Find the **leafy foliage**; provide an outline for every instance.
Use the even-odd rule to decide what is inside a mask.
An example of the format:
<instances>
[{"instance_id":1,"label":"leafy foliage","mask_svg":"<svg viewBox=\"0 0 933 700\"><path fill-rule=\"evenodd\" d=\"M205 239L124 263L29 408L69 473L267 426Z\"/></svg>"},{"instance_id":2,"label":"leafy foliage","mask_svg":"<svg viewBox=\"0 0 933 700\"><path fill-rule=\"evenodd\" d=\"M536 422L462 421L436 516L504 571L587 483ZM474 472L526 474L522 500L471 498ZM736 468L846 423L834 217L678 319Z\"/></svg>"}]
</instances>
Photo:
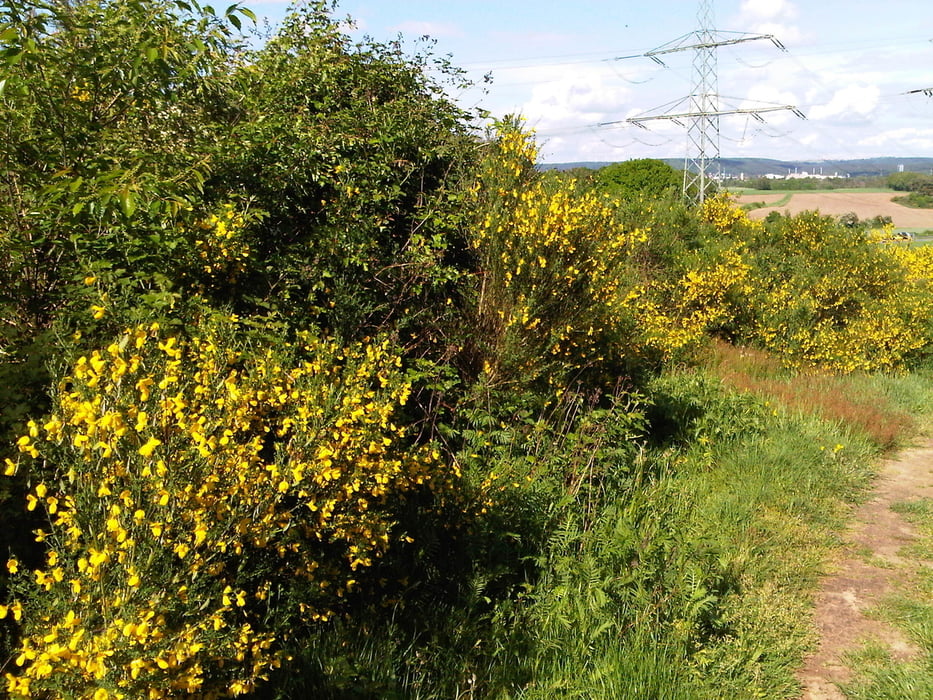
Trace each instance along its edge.
<instances>
[{"instance_id":1,"label":"leafy foliage","mask_svg":"<svg viewBox=\"0 0 933 700\"><path fill-rule=\"evenodd\" d=\"M245 115L234 131L235 146L219 156L207 192L239 191L265 214L251 232L253 263L242 285L229 289L225 298L242 313L260 311L290 317L290 325L313 322L347 337L363 338L381 328L407 326L413 343L440 342L436 327L463 267L463 242L458 230L462 193L457 187L461 171L472 161L472 144L467 134L468 115L446 100L440 86L426 76L435 69L457 82L457 72L426 54L409 58L399 43L350 45L322 4L311 5L288 16L277 35L235 72Z\"/></svg>"},{"instance_id":2,"label":"leafy foliage","mask_svg":"<svg viewBox=\"0 0 933 700\"><path fill-rule=\"evenodd\" d=\"M487 383L505 383L534 384L545 379L553 392L586 380L612 385L607 379L635 366L630 339L630 323L621 304L630 283L626 278L627 259L635 245L644 238L644 231L625 229L610 207L595 194L577 192L572 181L546 179L535 171L536 148L515 122L504 122L494 137L476 183L471 189L471 204L478 216L468 244L476 254L481 278L475 312L479 336L475 341Z\"/></svg>"},{"instance_id":3,"label":"leafy foliage","mask_svg":"<svg viewBox=\"0 0 933 700\"><path fill-rule=\"evenodd\" d=\"M933 259L925 250L893 246L815 213L754 223L723 194L693 209L677 199L677 173L655 161L630 162L581 180L538 171L536 144L517 119L505 118L483 138L444 91L462 75L425 46L349 42L326 1L296 8L263 47L248 50L237 32L251 13L235 4L223 13L180 0L4 0L0 14L0 398L4 406L3 536L10 551L0 611L9 693L15 697L166 697L252 694L256 697L672 697L788 695L787 660L800 651L802 588L775 583L812 577L819 549L812 540L859 483L868 450L838 428L799 422L749 394L731 394L704 374L668 372L700 359L711 337L756 344L793 369L893 369L923 360L933 339L930 299ZM772 594L791 610L774 630L762 601ZM803 544L811 555L801 565L758 555L796 553ZM781 652L776 662L754 650L762 638Z\"/></svg>"},{"instance_id":4,"label":"leafy foliage","mask_svg":"<svg viewBox=\"0 0 933 700\"><path fill-rule=\"evenodd\" d=\"M754 303L757 318L749 336L798 367L811 363L845 372L863 369L889 369L901 365L929 344L929 308L922 302L929 279L909 273L915 253L901 254L837 225L831 218L811 213L776 221L762 233L768 238L755 240L751 250L759 282Z\"/></svg>"},{"instance_id":5,"label":"leafy foliage","mask_svg":"<svg viewBox=\"0 0 933 700\"><path fill-rule=\"evenodd\" d=\"M662 161L654 159L634 159L599 168L594 178L599 188L621 199L640 197L651 199L658 199L671 192L682 188L683 174Z\"/></svg>"},{"instance_id":6,"label":"leafy foliage","mask_svg":"<svg viewBox=\"0 0 933 700\"><path fill-rule=\"evenodd\" d=\"M887 177L887 183L890 188L899 191L913 192L928 195L933 194L933 176L922 173L914 172L900 172L893 173Z\"/></svg>"},{"instance_id":7,"label":"leafy foliage","mask_svg":"<svg viewBox=\"0 0 933 700\"><path fill-rule=\"evenodd\" d=\"M0 196L4 225L4 325L29 336L49 327L53 320L88 302L80 281L90 274L105 278L109 285L141 296L150 307L168 303L152 294L177 292L177 271L186 271L191 260L168 263L166 254L185 255L184 239L175 221L192 207L205 178L210 152L237 112L224 65L234 47L227 23L210 10L188 5L146 0L132 3L55 3L33 6L12 1L2 5L4 82L1 160L6 186ZM233 4L227 15L234 18L240 9Z\"/></svg>"},{"instance_id":8,"label":"leafy foliage","mask_svg":"<svg viewBox=\"0 0 933 700\"><path fill-rule=\"evenodd\" d=\"M8 398L0 428L7 432L23 418L17 407L42 404L48 363L56 360L65 338L77 330L103 341L123 323L177 313L197 300L190 286L201 277L189 236L194 222L206 215L199 194L218 143L238 112L226 65L237 46L229 26L250 13L233 4L222 17L200 6L156 0L129 2L24 3L8 0L0 8L0 172L4 185L0 190L0 368Z\"/></svg>"}]
</instances>

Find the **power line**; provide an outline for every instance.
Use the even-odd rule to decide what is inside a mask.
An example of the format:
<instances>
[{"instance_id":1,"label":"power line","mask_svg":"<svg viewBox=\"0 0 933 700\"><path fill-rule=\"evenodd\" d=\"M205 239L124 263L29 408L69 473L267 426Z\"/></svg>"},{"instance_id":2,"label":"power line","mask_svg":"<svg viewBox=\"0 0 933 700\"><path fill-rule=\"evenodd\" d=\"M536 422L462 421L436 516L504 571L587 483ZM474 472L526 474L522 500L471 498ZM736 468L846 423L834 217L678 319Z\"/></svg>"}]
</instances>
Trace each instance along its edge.
<instances>
[{"instance_id":1,"label":"power line","mask_svg":"<svg viewBox=\"0 0 933 700\"><path fill-rule=\"evenodd\" d=\"M679 48L673 45L680 41L679 50L685 53L689 50L695 52L706 44L717 42L702 42L697 39L698 32L694 32L661 47L639 54L620 56L598 58L599 54L595 52L588 54L575 54L571 56L580 56L582 60L555 61L545 64L539 63L537 59L521 59L528 62L524 66L516 65L504 67L503 72L528 69L543 65L591 66L599 74L604 74L602 67L612 70L616 78L629 83L640 84L646 77L648 82L661 80L663 73L658 68L664 68L663 74L677 73L679 79L692 80L685 72L676 69L684 65L684 61L669 60L679 55L671 49ZM842 58L856 50L861 53L877 47L897 47L903 49L908 45L915 46L921 43L929 48L929 39L925 38L921 41L914 37L907 36L894 40L889 36L880 40L870 41L823 43L806 47L801 51L778 53L776 57L766 62L765 66L773 64L782 66L786 58L812 80L815 89L810 92L805 100L806 108L802 105L795 109L803 111L831 106L822 104L826 99L817 94L817 86L829 95L838 90L840 81L828 79L822 71L815 71L800 61L800 56L816 56L829 54ZM768 37L768 35L742 35L741 33L718 32L713 30L717 40L721 38L725 42L722 48L718 49L718 61L736 62L746 67L756 67L752 64L760 63L767 54L763 51L748 51L754 43L752 36ZM742 110L749 111L744 116L745 123L750 124L761 119L751 116L751 112L757 112L761 116L767 116L768 112L776 112L783 108L793 113L793 103L799 98L790 95L776 98L786 100L788 104L771 103L765 106L758 102L749 102L741 99L735 104L730 104L726 97L719 95L718 114L712 113L713 118L721 118L733 113L743 116ZM911 77L904 73L896 90L889 90L880 95L874 94L869 96L873 99L898 102L912 106L911 110L924 109L929 100L915 100L917 94L933 97L933 87L918 88L903 92L912 82L915 84L924 80L922 74L913 69ZM657 108L641 113L629 112L631 119L646 121L645 117L653 116L659 120L666 119L672 126L676 123L685 129L687 122L697 118L687 98L664 107L670 114L661 114ZM574 125L568 124L566 119L563 127L556 125L554 129L548 129L548 133L558 137L598 132L599 130L617 128L621 126L636 126L626 120L585 124L585 117ZM655 69L645 71L642 67L638 71L630 72L626 69L618 70L615 66L621 67L620 62L630 58L645 58L647 53L654 53L661 62L653 60L648 65ZM833 150L852 151L853 143L843 138L834 130L822 130L822 138L834 143ZM740 143L746 143L757 135L761 135L774 138L771 134L766 133L760 128L751 129L746 126L746 134ZM519 80L502 83L496 82L495 87L507 87L526 84L541 84L542 80ZM552 73L544 82L558 83L566 80L565 76L557 76ZM725 80L725 66L717 66L717 80ZM806 143L796 142L806 150L817 151L808 138ZM865 118L870 120L878 114L864 114L864 110L855 110ZM752 62L741 60L749 52L752 56ZM658 129L656 133L671 133L671 129ZM736 42L737 36L745 36L746 41ZM646 145L645 141L636 140L631 142ZM917 64L914 60L908 64L918 68ZM691 90L695 82L695 77L691 82ZM725 138L720 132L719 139ZM715 159L710 159L715 166ZM666 49L668 53L660 53ZM709 151L715 153L716 149Z\"/></svg>"},{"instance_id":2,"label":"power line","mask_svg":"<svg viewBox=\"0 0 933 700\"><path fill-rule=\"evenodd\" d=\"M469 61L457 64L464 70L475 70L484 72L491 69L500 71L519 70L529 68L567 66L599 62L614 62L642 58L656 49L644 50L635 49L635 53L623 55L614 55L608 51L590 52L549 56L530 56L508 59L497 59ZM799 56L838 55L888 48L902 49L908 45L916 45L928 43L930 39L913 36L906 36L874 42L861 40L853 41L820 43L818 49L802 50L795 48L794 53ZM738 34L738 32L717 31L718 35ZM578 59L580 60L555 60L566 58ZM740 42L731 41L729 46ZM768 38L772 35L761 35Z\"/></svg>"}]
</instances>

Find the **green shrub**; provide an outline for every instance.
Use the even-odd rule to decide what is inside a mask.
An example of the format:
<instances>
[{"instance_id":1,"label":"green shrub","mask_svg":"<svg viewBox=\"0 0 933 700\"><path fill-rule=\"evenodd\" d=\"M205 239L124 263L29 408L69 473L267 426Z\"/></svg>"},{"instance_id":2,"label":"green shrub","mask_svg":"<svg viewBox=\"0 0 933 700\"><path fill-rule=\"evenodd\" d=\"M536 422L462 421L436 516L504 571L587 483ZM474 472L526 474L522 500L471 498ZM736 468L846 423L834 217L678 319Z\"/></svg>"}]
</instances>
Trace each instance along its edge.
<instances>
[{"instance_id":1,"label":"green shrub","mask_svg":"<svg viewBox=\"0 0 933 700\"><path fill-rule=\"evenodd\" d=\"M802 367L812 364L840 372L897 368L913 358L928 344L930 319L927 305L921 302L927 282L911 273L910 265L897 259L897 254L817 213L806 213L792 217L782 217L758 232L747 247L753 278L758 279L750 304L754 318L738 335L781 356L789 366Z\"/></svg>"},{"instance_id":2,"label":"green shrub","mask_svg":"<svg viewBox=\"0 0 933 700\"><path fill-rule=\"evenodd\" d=\"M441 343L439 324L452 311L448 301L457 297L455 282L468 266L460 224L464 218L461 181L475 159L475 142L469 132L470 116L444 97L444 86L429 76L459 82L459 73L427 52L408 56L400 42L351 44L329 12L330 3L316 2L288 13L277 33L260 49L245 56L232 73L240 90L242 117L229 136L229 146L216 156L204 189L209 197L222 201L236 191L264 212L263 220L250 228L253 262L226 299L238 313L271 313L293 326L313 322L348 338L360 339L391 327L405 331L407 342L428 347Z\"/></svg>"}]
</instances>

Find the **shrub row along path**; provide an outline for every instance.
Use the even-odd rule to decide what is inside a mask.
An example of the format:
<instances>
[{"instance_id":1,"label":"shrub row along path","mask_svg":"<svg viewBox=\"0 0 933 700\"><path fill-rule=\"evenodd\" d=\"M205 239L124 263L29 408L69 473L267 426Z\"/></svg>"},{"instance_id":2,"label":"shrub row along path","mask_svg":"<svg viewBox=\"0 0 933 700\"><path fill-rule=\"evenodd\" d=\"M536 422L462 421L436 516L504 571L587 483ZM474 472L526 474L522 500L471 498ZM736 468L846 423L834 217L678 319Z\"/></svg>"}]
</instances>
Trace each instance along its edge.
<instances>
[{"instance_id":1,"label":"shrub row along path","mask_svg":"<svg viewBox=\"0 0 933 700\"><path fill-rule=\"evenodd\" d=\"M907 660L919 653L896 629L868 615L873 607L908 583L912 570L932 563L904 558L901 549L917 538L914 529L902 516L890 508L895 503L933 497L933 440L927 440L923 446L911 448L884 462L870 499L857 509L839 560L823 583L817 599L815 621L820 638L819 647L806 661L799 677L804 690L802 700L845 700L837 684L852 680L852 671L846 664L845 655L871 640L887 645L893 658Z\"/></svg>"},{"instance_id":2,"label":"shrub row along path","mask_svg":"<svg viewBox=\"0 0 933 700\"><path fill-rule=\"evenodd\" d=\"M814 192L812 193L794 193L786 204L752 210L748 215L753 219L762 219L772 211L796 213L818 210L825 215L837 216L853 211L862 219L868 219L879 215L890 216L895 227L908 228L933 228L933 210L909 208L892 201L894 197L906 194L897 192ZM787 195L781 191L764 194L755 193L738 196L739 204L758 202L770 203L782 200Z\"/></svg>"}]
</instances>

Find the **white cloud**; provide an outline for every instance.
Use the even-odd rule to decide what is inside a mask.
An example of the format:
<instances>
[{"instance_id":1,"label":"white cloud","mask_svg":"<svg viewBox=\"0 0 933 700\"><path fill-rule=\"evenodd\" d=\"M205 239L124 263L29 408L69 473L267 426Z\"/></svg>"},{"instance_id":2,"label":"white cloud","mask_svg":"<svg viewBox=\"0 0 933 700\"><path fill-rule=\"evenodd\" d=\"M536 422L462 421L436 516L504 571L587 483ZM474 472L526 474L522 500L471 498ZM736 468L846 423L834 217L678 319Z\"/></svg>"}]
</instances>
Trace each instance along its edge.
<instances>
[{"instance_id":1,"label":"white cloud","mask_svg":"<svg viewBox=\"0 0 933 700\"><path fill-rule=\"evenodd\" d=\"M785 19L795 19L798 13L795 5L787 0L744 0L741 4L740 11L743 17L752 21L767 21L780 18Z\"/></svg>"},{"instance_id":2,"label":"white cloud","mask_svg":"<svg viewBox=\"0 0 933 700\"><path fill-rule=\"evenodd\" d=\"M755 25L754 32L773 36L783 44L788 45L794 45L799 44L804 41L805 35L799 27L791 24L775 22L766 22Z\"/></svg>"},{"instance_id":3,"label":"white cloud","mask_svg":"<svg viewBox=\"0 0 933 700\"><path fill-rule=\"evenodd\" d=\"M833 120L847 122L863 120L871 115L878 108L881 92L877 85L849 85L836 91L828 103L820 105L814 105L809 112L808 117L814 121L823 120Z\"/></svg>"},{"instance_id":4,"label":"white cloud","mask_svg":"<svg viewBox=\"0 0 933 700\"><path fill-rule=\"evenodd\" d=\"M797 44L803 41L805 37L804 33L794 21L798 16L798 10L794 3L784 0L744 0L740 7L739 21L743 29L757 33L773 35L783 43L788 45Z\"/></svg>"},{"instance_id":5,"label":"white cloud","mask_svg":"<svg viewBox=\"0 0 933 700\"><path fill-rule=\"evenodd\" d=\"M882 150L904 152L928 152L933 149L933 128L926 128L906 127L881 132L860 140L859 145L869 147L876 147Z\"/></svg>"},{"instance_id":6,"label":"white cloud","mask_svg":"<svg viewBox=\"0 0 933 700\"><path fill-rule=\"evenodd\" d=\"M599 127L601 123L621 121L639 110L633 109L633 88L626 80L632 80L630 75L622 76L606 64L580 64L572 65L527 68L509 73L509 79L529 86L521 103L512 107L526 117L529 126L538 132L544 162L623 159L627 157L624 147L632 141L633 127Z\"/></svg>"},{"instance_id":7,"label":"white cloud","mask_svg":"<svg viewBox=\"0 0 933 700\"><path fill-rule=\"evenodd\" d=\"M501 79L495 75L486 106L496 114L519 111L541 130L549 129L586 126L602 121L623 118L622 112L630 103L631 89L604 65L582 64L584 65L538 66L511 70ZM504 104L507 98L514 100L511 104Z\"/></svg>"},{"instance_id":8,"label":"white cloud","mask_svg":"<svg viewBox=\"0 0 933 700\"><path fill-rule=\"evenodd\" d=\"M732 97L721 102L724 109L793 105L808 117L802 121L791 110L763 113L764 125L747 115L721 119L721 154L781 158L855 158L890 154L921 155L933 151L933 128L925 128L933 119L933 100L893 99L907 88L926 86L921 69L931 50L926 42L915 48L898 44L873 46L855 42L842 43L845 35L814 23L811 4L784 0L742 0L736 13L718 25L723 29L772 34L791 48L786 54L764 41L746 43L720 50L718 58L718 93ZM663 119L646 122L647 131L625 124L598 128L599 123L623 121L633 116L688 111L678 101L694 89L690 54L672 56L668 68L660 69L646 61L499 69L484 105L497 115L513 112L525 114L529 126L537 128L543 162L608 161L639 157L682 157L686 147L686 125ZM499 33L499 41L518 40ZM542 36L523 36L532 43ZM910 48L915 60L905 60ZM561 37L549 37L551 45Z\"/></svg>"},{"instance_id":9,"label":"white cloud","mask_svg":"<svg viewBox=\"0 0 933 700\"><path fill-rule=\"evenodd\" d=\"M798 100L796 94L777 85L772 83L759 83L752 86L748 91L746 95L746 99L741 107L746 108L751 108L765 106L774 106L795 105Z\"/></svg>"}]
</instances>

